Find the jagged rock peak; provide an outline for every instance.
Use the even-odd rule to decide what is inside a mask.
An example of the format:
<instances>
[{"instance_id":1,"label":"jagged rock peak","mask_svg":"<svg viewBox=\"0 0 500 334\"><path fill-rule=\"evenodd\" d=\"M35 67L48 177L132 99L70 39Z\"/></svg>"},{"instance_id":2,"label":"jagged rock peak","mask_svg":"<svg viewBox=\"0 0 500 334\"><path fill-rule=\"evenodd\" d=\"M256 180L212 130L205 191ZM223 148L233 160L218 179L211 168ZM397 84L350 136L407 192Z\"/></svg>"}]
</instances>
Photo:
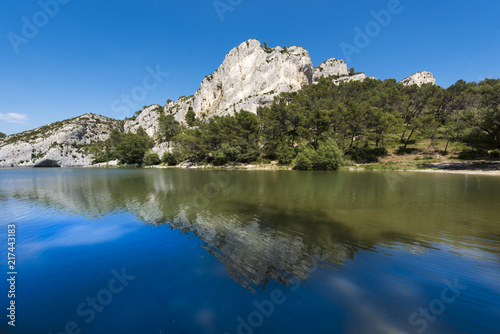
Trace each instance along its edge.
<instances>
[{"instance_id":1,"label":"jagged rock peak","mask_svg":"<svg viewBox=\"0 0 500 334\"><path fill-rule=\"evenodd\" d=\"M170 108L178 120L183 120L184 116L188 109L192 108L201 119L216 115L230 114L241 109L256 113L258 107L270 104L275 96L283 92L297 91L305 85L312 83L313 67L308 51L301 47L296 46L271 48L263 46L257 39L250 39L230 51L226 56L223 62L215 72L205 77L200 87L194 96L177 101L166 107L167 112Z\"/></svg>"},{"instance_id":2,"label":"jagged rock peak","mask_svg":"<svg viewBox=\"0 0 500 334\"><path fill-rule=\"evenodd\" d=\"M318 66L314 68L313 78L313 82L318 82L322 77L335 76L347 76L349 73L346 63L340 59L331 58L325 61Z\"/></svg>"},{"instance_id":3,"label":"jagged rock peak","mask_svg":"<svg viewBox=\"0 0 500 334\"><path fill-rule=\"evenodd\" d=\"M431 72L427 71L422 71L424 72L418 72L411 75L399 82L402 84L406 86L410 86L415 84L419 86L421 86L425 84L430 84L434 85L436 81L435 77L434 76Z\"/></svg>"}]
</instances>

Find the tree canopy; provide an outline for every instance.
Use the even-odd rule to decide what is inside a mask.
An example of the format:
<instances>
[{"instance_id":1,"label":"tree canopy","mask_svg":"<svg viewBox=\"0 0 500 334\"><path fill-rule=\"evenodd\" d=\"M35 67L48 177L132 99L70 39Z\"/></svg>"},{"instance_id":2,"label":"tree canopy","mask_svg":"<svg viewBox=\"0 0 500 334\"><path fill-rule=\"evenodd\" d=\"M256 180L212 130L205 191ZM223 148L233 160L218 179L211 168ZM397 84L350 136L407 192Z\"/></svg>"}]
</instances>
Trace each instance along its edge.
<instances>
[{"instance_id":1,"label":"tree canopy","mask_svg":"<svg viewBox=\"0 0 500 334\"><path fill-rule=\"evenodd\" d=\"M185 116L186 126L176 121L173 115L162 113L159 120L159 130L155 138L161 142L169 142L173 150L162 158L163 162L171 164L186 160L222 165L232 162L250 163L277 160L283 164L292 164L298 169L334 170L347 159L363 162L374 161L385 152L387 145L399 146L399 151L403 154L419 141L430 140L431 144L441 141L445 153L450 142L460 143L473 150L479 150L486 153L500 149L500 80L487 79L479 83L460 81L446 89L435 85L404 86L392 79L384 80L367 79L363 81L342 82L338 86L329 78L322 78L317 84L305 86L301 91L278 94L270 106L259 108L256 114L242 110L231 115L214 116L205 121L197 120L195 111L189 110ZM134 134L113 133L105 146L104 153L101 159L114 157L127 164L136 163L140 164L153 143L141 128ZM148 155L147 163L159 161L156 156Z\"/></svg>"}]
</instances>

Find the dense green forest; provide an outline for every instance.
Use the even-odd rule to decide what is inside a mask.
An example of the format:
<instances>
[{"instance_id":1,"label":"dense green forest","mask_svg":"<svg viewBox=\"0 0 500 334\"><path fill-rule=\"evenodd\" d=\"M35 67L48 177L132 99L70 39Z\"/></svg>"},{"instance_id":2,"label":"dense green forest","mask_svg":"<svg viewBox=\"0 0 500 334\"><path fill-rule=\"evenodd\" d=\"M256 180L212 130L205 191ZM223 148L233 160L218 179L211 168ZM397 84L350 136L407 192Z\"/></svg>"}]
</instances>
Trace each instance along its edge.
<instances>
[{"instance_id":1,"label":"dense green forest","mask_svg":"<svg viewBox=\"0 0 500 334\"><path fill-rule=\"evenodd\" d=\"M335 169L347 161L364 162L374 162L387 153L387 148L394 148L396 153L403 155L412 151L419 142L425 141L429 143L429 148L447 155L450 143L459 143L463 145L462 158L498 157L500 146L500 80L487 79L479 83L460 81L446 89L433 85L415 86L404 86L391 79L382 81L371 79L342 83L336 86L330 78L322 78L318 84L310 85L297 92L282 94L276 97L272 105L258 110L257 115L246 111L235 112L233 116L215 116L206 121L198 119L193 111L186 113L185 124L179 124L171 114L162 114L160 118L160 129L155 140L170 143L173 153L167 153L161 158L149 151L153 143L141 128L137 134L115 132L107 142L95 148L96 162L118 159L124 164L157 164L161 162L171 165L187 160L200 164L224 165L232 162L251 163L264 163L276 160L285 165L292 165L298 169L313 169L324 170Z\"/></svg>"}]
</instances>

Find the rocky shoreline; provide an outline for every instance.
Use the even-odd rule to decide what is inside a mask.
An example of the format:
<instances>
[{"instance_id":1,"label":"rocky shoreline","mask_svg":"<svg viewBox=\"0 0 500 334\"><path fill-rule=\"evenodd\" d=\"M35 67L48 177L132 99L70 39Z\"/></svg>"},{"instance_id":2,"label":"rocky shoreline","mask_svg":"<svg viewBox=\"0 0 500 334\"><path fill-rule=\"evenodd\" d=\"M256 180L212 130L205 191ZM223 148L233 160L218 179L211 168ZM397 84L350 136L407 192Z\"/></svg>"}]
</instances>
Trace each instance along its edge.
<instances>
[{"instance_id":1,"label":"rocky shoreline","mask_svg":"<svg viewBox=\"0 0 500 334\"><path fill-rule=\"evenodd\" d=\"M450 174L485 175L491 175L500 176L500 163L468 162L459 162L455 163L451 163L435 164L431 165L427 168L418 169L395 165L390 168L374 167L374 169L371 165L343 166L338 171L348 171L352 172L359 171L388 172L388 171L401 172L439 173ZM135 166L119 165L116 160L111 162L85 166L63 167L64 168L134 168L157 169L190 169L213 170L263 170L276 171L293 170L291 166L283 166L276 164L234 164L222 166L187 164L187 163L175 166L158 165L141 167ZM37 167L27 167L19 166L17 167L0 167L0 169L27 168L39 168Z\"/></svg>"},{"instance_id":2,"label":"rocky shoreline","mask_svg":"<svg viewBox=\"0 0 500 334\"><path fill-rule=\"evenodd\" d=\"M479 161L469 162L450 162L433 164L429 164L428 168L415 169L411 168L405 168L402 166L395 165L391 168L368 168L372 165L345 166L340 168L341 171L375 171L417 172L436 173L461 174L476 175L500 175L500 163ZM163 165L147 166L141 168L172 169L196 169L219 170L232 170L236 169L243 170L292 170L292 166L281 166L276 163L266 164L248 164L236 163L223 166L199 165L192 163L185 163L175 166L167 166ZM109 164L104 163L88 166L86 168L114 168L131 167L129 166L120 166L114 161Z\"/></svg>"}]
</instances>

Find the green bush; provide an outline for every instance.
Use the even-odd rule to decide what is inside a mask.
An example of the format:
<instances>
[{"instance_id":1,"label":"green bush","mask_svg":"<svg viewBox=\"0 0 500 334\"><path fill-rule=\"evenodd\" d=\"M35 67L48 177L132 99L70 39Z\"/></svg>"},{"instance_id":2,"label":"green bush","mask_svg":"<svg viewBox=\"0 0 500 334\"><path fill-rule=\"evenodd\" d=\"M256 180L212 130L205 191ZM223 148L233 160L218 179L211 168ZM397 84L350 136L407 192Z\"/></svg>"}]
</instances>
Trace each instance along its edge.
<instances>
[{"instance_id":1,"label":"green bush","mask_svg":"<svg viewBox=\"0 0 500 334\"><path fill-rule=\"evenodd\" d=\"M161 161L169 166L176 166L178 163L178 161L175 155L171 153L167 152L165 152L162 157Z\"/></svg>"},{"instance_id":2,"label":"green bush","mask_svg":"<svg viewBox=\"0 0 500 334\"><path fill-rule=\"evenodd\" d=\"M292 147L281 145L283 146L278 147L278 149L276 153L279 163L279 164L286 165L290 164L296 156L296 152L294 148Z\"/></svg>"},{"instance_id":3,"label":"green bush","mask_svg":"<svg viewBox=\"0 0 500 334\"><path fill-rule=\"evenodd\" d=\"M160 162L161 161L158 154L154 152L147 152L144 156L143 160L143 164L147 166L158 165Z\"/></svg>"},{"instance_id":4,"label":"green bush","mask_svg":"<svg viewBox=\"0 0 500 334\"><path fill-rule=\"evenodd\" d=\"M344 164L343 154L338 147L334 140L328 139L326 142L320 143L317 150L315 151L309 148L303 149L297 156L293 162L293 168L297 170L336 170L340 166Z\"/></svg>"},{"instance_id":5,"label":"green bush","mask_svg":"<svg viewBox=\"0 0 500 334\"><path fill-rule=\"evenodd\" d=\"M376 148L371 149L366 147L360 148L354 148L348 149L344 154L357 163L369 163L378 162L380 156L385 156L388 154L387 149L382 147Z\"/></svg>"},{"instance_id":6,"label":"green bush","mask_svg":"<svg viewBox=\"0 0 500 334\"><path fill-rule=\"evenodd\" d=\"M329 139L325 142L320 144L318 148L314 157L313 166L313 170L335 170L343 164L343 154L338 147L334 140Z\"/></svg>"},{"instance_id":7,"label":"green bush","mask_svg":"<svg viewBox=\"0 0 500 334\"><path fill-rule=\"evenodd\" d=\"M192 110L188 110L186 114L185 115L185 120L188 126L192 127L196 125L196 113Z\"/></svg>"},{"instance_id":8,"label":"green bush","mask_svg":"<svg viewBox=\"0 0 500 334\"><path fill-rule=\"evenodd\" d=\"M306 148L304 151L299 153L294 161L293 169L300 170L308 170L312 169L312 164L313 166L312 158L314 153L315 152L311 150Z\"/></svg>"},{"instance_id":9,"label":"green bush","mask_svg":"<svg viewBox=\"0 0 500 334\"><path fill-rule=\"evenodd\" d=\"M142 165L144 156L148 150L152 147L152 141L140 126L136 134L130 133L122 134L117 138L119 142L116 146L116 155L119 160L121 164L137 164Z\"/></svg>"},{"instance_id":10,"label":"green bush","mask_svg":"<svg viewBox=\"0 0 500 334\"><path fill-rule=\"evenodd\" d=\"M212 151L212 164L215 166L221 166L227 164L228 160L228 159L224 151L222 150Z\"/></svg>"}]
</instances>

